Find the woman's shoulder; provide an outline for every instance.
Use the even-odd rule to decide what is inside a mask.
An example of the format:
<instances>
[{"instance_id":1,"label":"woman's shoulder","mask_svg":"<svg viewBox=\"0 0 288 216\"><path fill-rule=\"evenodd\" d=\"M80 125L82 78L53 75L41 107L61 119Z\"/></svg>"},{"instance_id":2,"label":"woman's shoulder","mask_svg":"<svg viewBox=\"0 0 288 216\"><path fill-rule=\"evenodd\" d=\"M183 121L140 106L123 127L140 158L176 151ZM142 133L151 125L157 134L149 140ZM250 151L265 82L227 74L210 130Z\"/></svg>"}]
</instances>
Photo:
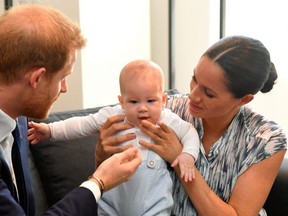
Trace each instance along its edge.
<instances>
[{"instance_id":1,"label":"woman's shoulder","mask_svg":"<svg viewBox=\"0 0 288 216\"><path fill-rule=\"evenodd\" d=\"M284 134L280 125L275 122L275 121L267 119L266 117L261 114L254 111L252 109L250 106L244 106L241 113L242 114L244 118L243 118L245 126L253 136L261 136L264 138L269 135L274 134L275 136L275 133Z\"/></svg>"},{"instance_id":2,"label":"woman's shoulder","mask_svg":"<svg viewBox=\"0 0 288 216\"><path fill-rule=\"evenodd\" d=\"M272 152L276 152L282 149L286 149L287 147L287 139L285 134L280 126L275 122L266 118L262 115L256 112L252 111L251 107L247 106L246 106L242 108L242 113L244 122L243 123L245 128L251 139L256 140L258 144L263 143L261 144L265 146L265 150L268 156ZM268 155L267 151L271 152Z\"/></svg>"},{"instance_id":3,"label":"woman's shoulder","mask_svg":"<svg viewBox=\"0 0 288 216\"><path fill-rule=\"evenodd\" d=\"M239 113L238 117L239 117L235 125L237 125L237 133L239 136L238 138L241 149L244 149L245 160L241 161L243 162L242 172L246 170L250 165L256 163L265 159L284 149L287 149L287 139L284 132L281 128L277 123L266 118L263 115L252 110L250 106L244 106Z\"/></svg>"}]
</instances>

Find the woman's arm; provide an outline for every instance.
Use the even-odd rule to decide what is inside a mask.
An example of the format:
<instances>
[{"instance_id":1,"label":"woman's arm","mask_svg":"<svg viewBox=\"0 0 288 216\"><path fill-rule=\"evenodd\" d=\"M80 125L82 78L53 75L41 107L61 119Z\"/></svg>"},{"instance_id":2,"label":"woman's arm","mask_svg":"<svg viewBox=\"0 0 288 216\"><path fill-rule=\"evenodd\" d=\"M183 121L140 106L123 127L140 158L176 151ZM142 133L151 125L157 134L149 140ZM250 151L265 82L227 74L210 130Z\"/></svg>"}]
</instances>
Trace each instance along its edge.
<instances>
[{"instance_id":1,"label":"woman's arm","mask_svg":"<svg viewBox=\"0 0 288 216\"><path fill-rule=\"evenodd\" d=\"M253 165L238 178L230 199L228 203L225 202L218 197L209 187L203 178L200 172L195 168L195 179L191 182L180 181L184 187L187 194L200 215L229 215L248 216L257 215L263 206L272 186L277 174L286 151L280 151L271 157ZM178 167L176 171L179 176L180 173Z\"/></svg>"},{"instance_id":2,"label":"woman's arm","mask_svg":"<svg viewBox=\"0 0 288 216\"><path fill-rule=\"evenodd\" d=\"M253 165L248 169L238 178L230 199L228 203L225 202L216 195L210 188L199 171L195 168L195 179L191 182L186 182L182 180L181 181L185 189L187 194L200 215L222 215L241 215L246 216L253 215L257 215L264 204L278 172L285 153L285 151L280 151L274 155L258 163ZM156 141L156 145L143 142L139 142L144 146L154 151L170 163L175 159L181 150L182 147L173 131L169 127L162 123L158 127L146 121L142 121L142 130L153 139ZM178 166L175 169L179 177L180 175L180 170Z\"/></svg>"}]
</instances>

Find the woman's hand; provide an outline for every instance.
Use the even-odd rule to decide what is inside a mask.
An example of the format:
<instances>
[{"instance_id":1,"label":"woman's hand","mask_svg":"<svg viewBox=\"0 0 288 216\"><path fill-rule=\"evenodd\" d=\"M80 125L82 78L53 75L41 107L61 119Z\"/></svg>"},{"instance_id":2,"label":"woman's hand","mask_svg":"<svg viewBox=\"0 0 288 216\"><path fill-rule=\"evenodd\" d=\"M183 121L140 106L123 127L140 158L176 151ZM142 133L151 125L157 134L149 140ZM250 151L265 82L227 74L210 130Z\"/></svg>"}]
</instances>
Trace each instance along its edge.
<instances>
[{"instance_id":1,"label":"woman's hand","mask_svg":"<svg viewBox=\"0 0 288 216\"><path fill-rule=\"evenodd\" d=\"M179 141L176 135L172 129L162 122L158 122L158 125L155 125L148 121L144 120L141 123L140 127L142 131L154 140L155 140L155 144L148 143L142 140L142 141L138 142L145 147L155 152L159 155L165 160L171 164L181 152L182 150L182 146Z\"/></svg>"},{"instance_id":2,"label":"woman's hand","mask_svg":"<svg viewBox=\"0 0 288 216\"><path fill-rule=\"evenodd\" d=\"M116 115L118 116L113 116L107 119L107 120L102 127L99 132L99 136L97 145L96 146L96 163L98 167L104 160L105 160L112 155L116 153L122 152L130 147L132 145L122 146L117 145L122 142L128 141L136 138L136 135L134 133L130 133L120 136L114 136L114 134L120 131L129 129L133 127L131 124L123 122L125 115Z\"/></svg>"}]
</instances>

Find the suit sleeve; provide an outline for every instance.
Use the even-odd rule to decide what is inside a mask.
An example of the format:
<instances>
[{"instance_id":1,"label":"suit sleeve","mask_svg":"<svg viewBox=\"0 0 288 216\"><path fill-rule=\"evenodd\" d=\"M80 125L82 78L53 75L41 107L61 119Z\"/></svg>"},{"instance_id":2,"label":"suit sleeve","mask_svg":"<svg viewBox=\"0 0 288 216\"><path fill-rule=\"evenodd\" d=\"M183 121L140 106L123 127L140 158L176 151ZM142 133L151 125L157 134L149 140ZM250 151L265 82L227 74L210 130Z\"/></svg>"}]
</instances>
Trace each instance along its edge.
<instances>
[{"instance_id":1,"label":"suit sleeve","mask_svg":"<svg viewBox=\"0 0 288 216\"><path fill-rule=\"evenodd\" d=\"M65 215L74 216L72 215L79 216L97 216L97 204L95 198L93 194L89 189L82 187L78 187L72 191L59 201L48 209L43 215L48 216Z\"/></svg>"},{"instance_id":2,"label":"suit sleeve","mask_svg":"<svg viewBox=\"0 0 288 216\"><path fill-rule=\"evenodd\" d=\"M0 177L0 215L15 216L25 216L25 213L23 209L15 200L12 196L9 190L3 180Z\"/></svg>"}]
</instances>

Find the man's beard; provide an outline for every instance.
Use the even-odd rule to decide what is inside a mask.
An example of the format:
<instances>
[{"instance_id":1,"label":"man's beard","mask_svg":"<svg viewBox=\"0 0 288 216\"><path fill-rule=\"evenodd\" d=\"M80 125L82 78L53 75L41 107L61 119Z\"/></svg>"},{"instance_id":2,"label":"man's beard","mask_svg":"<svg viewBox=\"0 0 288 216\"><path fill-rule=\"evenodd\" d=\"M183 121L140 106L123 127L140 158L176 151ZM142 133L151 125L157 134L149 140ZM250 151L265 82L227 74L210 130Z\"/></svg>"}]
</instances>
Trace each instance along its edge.
<instances>
[{"instance_id":1,"label":"man's beard","mask_svg":"<svg viewBox=\"0 0 288 216\"><path fill-rule=\"evenodd\" d=\"M51 99L52 98L48 95L47 97L47 91L46 93L40 94L38 95L41 95L37 98L35 98L28 103L24 108L23 106L23 115L24 115L29 118L33 119L42 120L47 118L48 116L52 105L55 100Z\"/></svg>"}]
</instances>

